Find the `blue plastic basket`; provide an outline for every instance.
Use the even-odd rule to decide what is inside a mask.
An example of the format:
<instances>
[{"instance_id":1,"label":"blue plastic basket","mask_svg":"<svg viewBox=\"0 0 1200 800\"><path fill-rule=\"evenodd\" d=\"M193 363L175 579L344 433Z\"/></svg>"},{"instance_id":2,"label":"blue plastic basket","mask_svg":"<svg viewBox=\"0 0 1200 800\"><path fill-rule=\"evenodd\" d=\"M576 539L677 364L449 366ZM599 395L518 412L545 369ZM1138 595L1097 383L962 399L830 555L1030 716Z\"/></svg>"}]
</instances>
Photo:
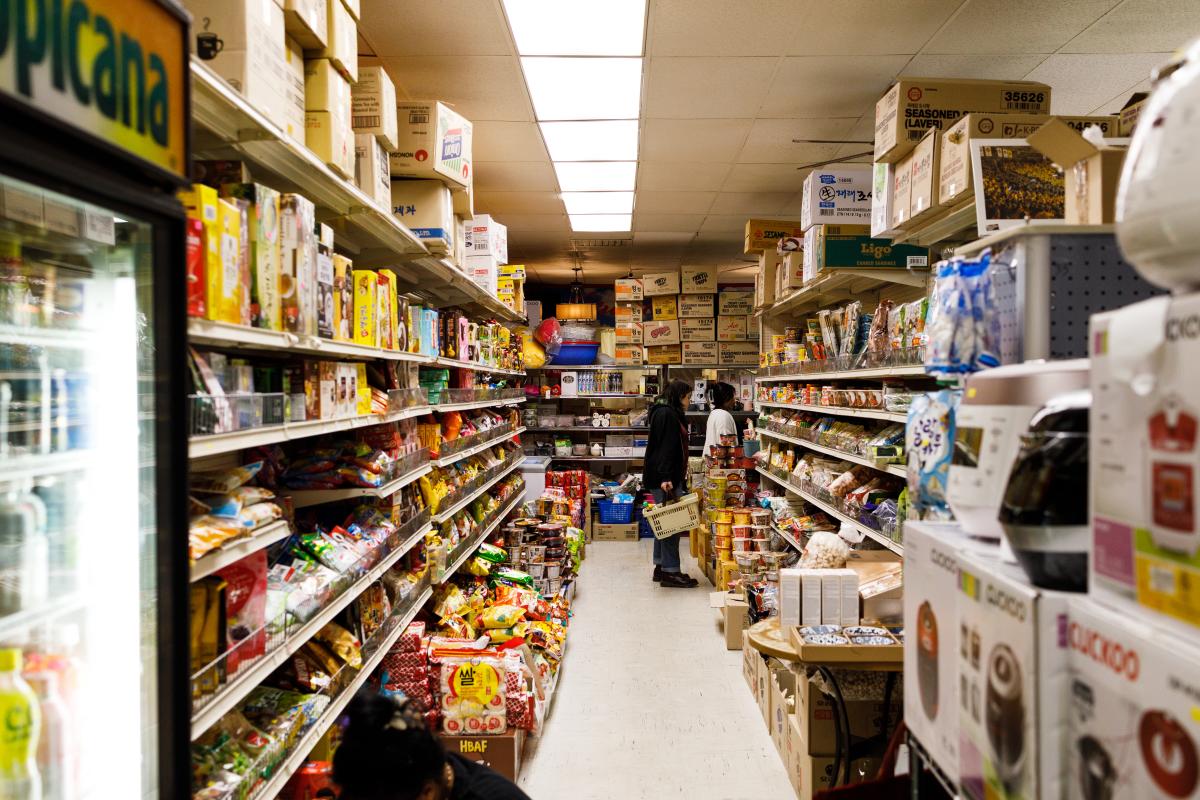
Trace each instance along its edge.
<instances>
[{"instance_id":1,"label":"blue plastic basket","mask_svg":"<svg viewBox=\"0 0 1200 800\"><path fill-rule=\"evenodd\" d=\"M619 503L609 500L602 499L598 501L600 524L631 524L633 517L634 503Z\"/></svg>"}]
</instances>

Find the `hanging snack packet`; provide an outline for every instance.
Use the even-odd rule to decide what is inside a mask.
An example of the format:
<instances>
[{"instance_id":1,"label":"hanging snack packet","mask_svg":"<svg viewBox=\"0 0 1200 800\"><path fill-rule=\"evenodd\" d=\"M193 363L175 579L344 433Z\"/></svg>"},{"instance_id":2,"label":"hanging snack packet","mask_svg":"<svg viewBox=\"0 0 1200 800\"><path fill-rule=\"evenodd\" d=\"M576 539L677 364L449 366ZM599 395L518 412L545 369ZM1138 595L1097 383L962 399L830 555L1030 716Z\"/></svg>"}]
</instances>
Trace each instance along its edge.
<instances>
[{"instance_id":1,"label":"hanging snack packet","mask_svg":"<svg viewBox=\"0 0 1200 800\"><path fill-rule=\"evenodd\" d=\"M191 476L189 482L192 491L197 493L226 495L253 479L258 473L262 467L263 462L260 461L219 471L196 473Z\"/></svg>"}]
</instances>

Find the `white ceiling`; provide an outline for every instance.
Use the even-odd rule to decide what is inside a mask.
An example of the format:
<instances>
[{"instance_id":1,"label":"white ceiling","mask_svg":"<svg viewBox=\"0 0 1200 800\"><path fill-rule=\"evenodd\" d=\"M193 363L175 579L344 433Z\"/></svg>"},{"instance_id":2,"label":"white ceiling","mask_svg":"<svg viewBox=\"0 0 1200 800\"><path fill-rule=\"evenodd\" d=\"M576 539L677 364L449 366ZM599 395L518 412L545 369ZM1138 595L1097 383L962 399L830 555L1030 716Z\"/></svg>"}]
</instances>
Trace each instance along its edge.
<instances>
[{"instance_id":1,"label":"white ceiling","mask_svg":"<svg viewBox=\"0 0 1200 800\"><path fill-rule=\"evenodd\" d=\"M804 164L869 150L871 146L794 144L791 139L870 140L875 102L897 76L1031 79L1052 85L1055 114L1114 113L1132 91L1147 89L1149 72L1200 31L1200 0L689 0L649 0L633 234L572 234L499 0L362 0L361 47L388 67L402 97L443 99L475 122L476 212L490 213L509 226L510 260L526 264L533 281L570 281L571 251L582 251L585 279L601 283L626 272L704 263L746 275L741 236L748 216L798 216Z\"/></svg>"}]
</instances>

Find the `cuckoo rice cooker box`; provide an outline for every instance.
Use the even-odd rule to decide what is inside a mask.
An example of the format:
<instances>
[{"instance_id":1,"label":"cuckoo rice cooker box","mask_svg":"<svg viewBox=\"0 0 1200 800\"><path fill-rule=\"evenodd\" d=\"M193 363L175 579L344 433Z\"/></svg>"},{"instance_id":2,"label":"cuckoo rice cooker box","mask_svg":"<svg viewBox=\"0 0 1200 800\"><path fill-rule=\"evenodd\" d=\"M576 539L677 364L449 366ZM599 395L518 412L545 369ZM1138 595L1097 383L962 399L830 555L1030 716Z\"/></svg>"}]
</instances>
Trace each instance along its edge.
<instances>
[{"instance_id":1,"label":"cuckoo rice cooker box","mask_svg":"<svg viewBox=\"0 0 1200 800\"><path fill-rule=\"evenodd\" d=\"M1200 697L1200 651L1184 644L1166 628L1150 630L1151 625L1122 617L1085 597L1071 599L1068 628L1070 678L1067 741L1066 797L1070 800L1141 800L1145 798L1200 798L1200 722L1191 712Z\"/></svg>"},{"instance_id":2,"label":"cuckoo rice cooker box","mask_svg":"<svg viewBox=\"0 0 1200 800\"><path fill-rule=\"evenodd\" d=\"M903 593L905 638L904 665L904 719L909 730L953 781L958 780L958 742L957 738L959 633L958 617L959 553L986 546L969 538L958 524L909 521L905 525L904 589Z\"/></svg>"},{"instance_id":3,"label":"cuckoo rice cooker box","mask_svg":"<svg viewBox=\"0 0 1200 800\"><path fill-rule=\"evenodd\" d=\"M972 800L1028 800L1060 797L1065 763L1065 728L1067 699L1067 655L1065 637L1068 594L1033 588L1020 568L991 557L974 553L960 557L958 670L959 674L959 780L963 796Z\"/></svg>"},{"instance_id":4,"label":"cuckoo rice cooker box","mask_svg":"<svg viewBox=\"0 0 1200 800\"><path fill-rule=\"evenodd\" d=\"M1090 578L1091 593L1104 603L1133 603L1157 613L1184 636L1197 640L1200 626L1200 369L1200 294L1159 297L1091 317L1092 393L1090 480L1092 539Z\"/></svg>"}]
</instances>

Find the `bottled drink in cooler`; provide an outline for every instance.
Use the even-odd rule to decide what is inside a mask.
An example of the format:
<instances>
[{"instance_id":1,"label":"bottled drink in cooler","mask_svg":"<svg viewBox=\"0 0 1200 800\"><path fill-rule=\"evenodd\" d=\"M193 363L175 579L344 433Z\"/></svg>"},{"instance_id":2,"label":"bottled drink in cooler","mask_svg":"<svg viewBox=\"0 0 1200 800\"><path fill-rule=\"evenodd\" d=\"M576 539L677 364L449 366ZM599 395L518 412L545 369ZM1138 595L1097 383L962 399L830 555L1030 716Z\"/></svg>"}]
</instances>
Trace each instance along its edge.
<instances>
[{"instance_id":1,"label":"bottled drink in cooler","mask_svg":"<svg viewBox=\"0 0 1200 800\"><path fill-rule=\"evenodd\" d=\"M38 700L41 720L41 731L38 739L36 761L42 785L42 796L44 800L73 800L76 796L73 777L74 753L74 736L70 714L60 694L58 675L47 671L24 675Z\"/></svg>"},{"instance_id":2,"label":"bottled drink in cooler","mask_svg":"<svg viewBox=\"0 0 1200 800\"><path fill-rule=\"evenodd\" d=\"M48 594L48 541L46 532L47 516L45 504L27 485L9 488L0 495L0 613L7 614L34 607L45 602Z\"/></svg>"},{"instance_id":3,"label":"bottled drink in cooler","mask_svg":"<svg viewBox=\"0 0 1200 800\"><path fill-rule=\"evenodd\" d=\"M21 677L22 653L18 648L0 649L0 800L42 800L42 787L36 759L41 726L40 713L36 696L26 681Z\"/></svg>"}]
</instances>

